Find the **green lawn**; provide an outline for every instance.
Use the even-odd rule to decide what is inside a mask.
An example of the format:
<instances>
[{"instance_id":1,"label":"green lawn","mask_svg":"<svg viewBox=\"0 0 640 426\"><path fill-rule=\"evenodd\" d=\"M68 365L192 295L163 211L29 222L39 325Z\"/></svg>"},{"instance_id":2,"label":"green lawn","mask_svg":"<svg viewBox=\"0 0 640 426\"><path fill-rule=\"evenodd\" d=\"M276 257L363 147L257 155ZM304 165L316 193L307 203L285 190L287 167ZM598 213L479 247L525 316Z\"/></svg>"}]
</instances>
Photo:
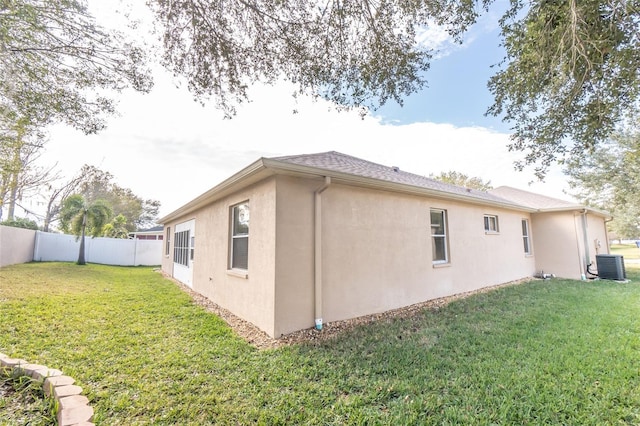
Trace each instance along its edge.
<instances>
[{"instance_id":1,"label":"green lawn","mask_svg":"<svg viewBox=\"0 0 640 426\"><path fill-rule=\"evenodd\" d=\"M640 259L640 248L637 247L636 244L612 244L610 250L612 254L622 255L626 259Z\"/></svg>"},{"instance_id":2,"label":"green lawn","mask_svg":"<svg viewBox=\"0 0 640 426\"><path fill-rule=\"evenodd\" d=\"M259 351L235 336L223 321L192 304L189 297L150 268L131 268L61 263L33 263L0 269L0 352L61 369L78 380L96 410L95 422L100 425L306 424L310 425L489 424L568 424L575 425L640 424L640 269L629 267L630 284L605 281L584 282L565 280L535 281L469 297L409 319L388 320L355 329L327 342Z\"/></svg>"}]
</instances>

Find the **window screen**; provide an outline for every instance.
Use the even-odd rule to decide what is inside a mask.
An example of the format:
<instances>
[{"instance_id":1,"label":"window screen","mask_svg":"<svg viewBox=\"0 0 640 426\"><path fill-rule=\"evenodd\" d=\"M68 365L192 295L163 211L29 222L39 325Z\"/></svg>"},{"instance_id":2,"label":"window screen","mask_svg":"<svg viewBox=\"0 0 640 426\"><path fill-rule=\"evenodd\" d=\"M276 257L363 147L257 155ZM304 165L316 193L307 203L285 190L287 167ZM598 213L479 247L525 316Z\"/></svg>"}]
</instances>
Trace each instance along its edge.
<instances>
[{"instance_id":1,"label":"window screen","mask_svg":"<svg viewBox=\"0 0 640 426\"><path fill-rule=\"evenodd\" d=\"M174 262L185 266L189 266L189 229L184 231L174 233Z\"/></svg>"}]
</instances>

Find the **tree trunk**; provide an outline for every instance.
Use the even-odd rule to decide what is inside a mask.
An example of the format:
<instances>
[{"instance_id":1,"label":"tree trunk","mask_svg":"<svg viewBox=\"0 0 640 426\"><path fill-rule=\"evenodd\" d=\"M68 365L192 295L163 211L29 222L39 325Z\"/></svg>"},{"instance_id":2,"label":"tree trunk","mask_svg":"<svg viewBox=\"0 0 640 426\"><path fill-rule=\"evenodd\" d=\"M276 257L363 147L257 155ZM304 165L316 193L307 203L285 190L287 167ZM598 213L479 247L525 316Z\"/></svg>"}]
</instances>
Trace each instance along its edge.
<instances>
[{"instance_id":1,"label":"tree trunk","mask_svg":"<svg viewBox=\"0 0 640 426\"><path fill-rule=\"evenodd\" d=\"M48 232L54 217L58 214L60 210L58 206L53 206L53 197L49 202L47 207L47 211L46 211L44 220L43 229L44 232Z\"/></svg>"},{"instance_id":2,"label":"tree trunk","mask_svg":"<svg viewBox=\"0 0 640 426\"><path fill-rule=\"evenodd\" d=\"M86 209L83 214L83 220L81 230L81 237L80 244L79 255L77 263L79 265L86 265L85 256L85 234L86 222L87 214Z\"/></svg>"},{"instance_id":3,"label":"tree trunk","mask_svg":"<svg viewBox=\"0 0 640 426\"><path fill-rule=\"evenodd\" d=\"M42 232L49 232L50 222L50 217L48 213L47 214L45 217L42 230L44 231Z\"/></svg>"},{"instance_id":4,"label":"tree trunk","mask_svg":"<svg viewBox=\"0 0 640 426\"><path fill-rule=\"evenodd\" d=\"M22 172L24 165L21 158L21 154L24 144L22 138L23 132L19 131L17 139L16 138L17 144L13 149L13 156L9 170L9 201L7 219L12 221L14 218L16 201L17 201L20 173Z\"/></svg>"},{"instance_id":5,"label":"tree trunk","mask_svg":"<svg viewBox=\"0 0 640 426\"><path fill-rule=\"evenodd\" d=\"M17 173L13 173L11 179L11 186L9 198L8 215L8 220L14 220L16 202L18 189L18 178Z\"/></svg>"}]
</instances>

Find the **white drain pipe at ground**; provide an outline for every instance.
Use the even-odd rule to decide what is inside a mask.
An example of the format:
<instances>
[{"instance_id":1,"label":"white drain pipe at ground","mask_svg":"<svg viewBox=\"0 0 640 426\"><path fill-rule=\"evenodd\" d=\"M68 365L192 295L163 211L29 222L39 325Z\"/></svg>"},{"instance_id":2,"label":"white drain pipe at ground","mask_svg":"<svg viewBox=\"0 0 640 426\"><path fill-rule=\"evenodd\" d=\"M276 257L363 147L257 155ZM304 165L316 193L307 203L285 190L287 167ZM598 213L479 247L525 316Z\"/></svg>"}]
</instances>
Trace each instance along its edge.
<instances>
[{"instance_id":1,"label":"white drain pipe at ground","mask_svg":"<svg viewBox=\"0 0 640 426\"><path fill-rule=\"evenodd\" d=\"M325 181L324 185L315 191L314 233L314 307L315 325L316 329L321 330L323 321L322 316L322 199L321 194L331 185L331 178L325 175Z\"/></svg>"}]
</instances>

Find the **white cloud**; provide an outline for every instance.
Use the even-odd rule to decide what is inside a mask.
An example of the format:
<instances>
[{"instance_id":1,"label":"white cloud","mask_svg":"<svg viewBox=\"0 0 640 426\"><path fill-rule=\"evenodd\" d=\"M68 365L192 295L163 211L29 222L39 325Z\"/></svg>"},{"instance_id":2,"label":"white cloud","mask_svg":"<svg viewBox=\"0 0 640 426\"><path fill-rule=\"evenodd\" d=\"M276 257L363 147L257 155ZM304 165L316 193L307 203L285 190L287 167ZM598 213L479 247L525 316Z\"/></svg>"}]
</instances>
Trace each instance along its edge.
<instances>
[{"instance_id":1,"label":"white cloud","mask_svg":"<svg viewBox=\"0 0 640 426\"><path fill-rule=\"evenodd\" d=\"M92 164L112 173L119 185L130 188L140 197L160 200L162 204L161 215L167 214L262 156L274 156L334 150L423 175L453 170L490 180L494 186L509 185L526 189L534 175L514 171L513 164L519 155L507 151L508 135L479 127L457 128L449 124L417 123L406 125L391 125L374 116L361 118L357 112L338 112L329 103L322 100L314 101L303 97L295 101L291 96L293 89L285 86L271 87L255 86L249 95L254 101L239 108L237 117L223 121L221 113L211 106L203 107L194 101L185 88L175 88L175 80L161 69L157 69L154 91L147 95L128 92L121 97L119 109L121 115L110 120L108 128L100 134L88 136L60 125L51 130L51 139L41 161L50 164L57 162L67 176L75 174L83 164ZM566 184L561 173L553 169L546 184L537 183L528 189L561 198ZM454 47L444 29L434 26L420 33L421 41L444 51ZM144 10L134 6L132 11L144 14ZM463 46L474 40L472 35Z\"/></svg>"},{"instance_id":2,"label":"white cloud","mask_svg":"<svg viewBox=\"0 0 640 426\"><path fill-rule=\"evenodd\" d=\"M427 26L416 29L416 42L424 48L435 50L434 59L442 58L450 55L458 51L470 48L474 45L475 41L487 34L499 31L499 20L511 4L506 0L498 0L493 3L488 11L484 11L480 13L475 23L468 28L462 36L461 42L455 42L444 26L438 25L435 21L431 21Z\"/></svg>"},{"instance_id":3,"label":"white cloud","mask_svg":"<svg viewBox=\"0 0 640 426\"><path fill-rule=\"evenodd\" d=\"M113 119L105 131L97 135L86 136L76 131L60 126L54 128L43 159L49 163L57 162L68 175L72 175L85 163L95 165L114 174L119 185L130 188L141 197L161 200L161 214L169 213L262 156L274 156L318 152L334 150L423 175L453 170L490 180L494 186L505 184L525 188L533 178L532 174L514 172L513 163L518 155L507 151L508 135L479 127L457 128L448 124L418 123L397 126L385 124L377 117L369 116L363 119L355 112L336 112L329 103L302 98L296 104L286 87L255 87L251 95L255 101L240 108L238 116L230 120L223 120L221 113L212 107L202 107L184 90L176 89L166 76L159 79L153 93L146 95L131 93L124 96L120 104L121 116ZM552 174L547 185L537 184L532 189L559 197L565 185L560 174Z\"/></svg>"},{"instance_id":4,"label":"white cloud","mask_svg":"<svg viewBox=\"0 0 640 426\"><path fill-rule=\"evenodd\" d=\"M420 27L416 29L416 42L421 46L427 49L439 50L444 48L450 44L451 37L444 27L437 25L434 21L425 27Z\"/></svg>"}]
</instances>

